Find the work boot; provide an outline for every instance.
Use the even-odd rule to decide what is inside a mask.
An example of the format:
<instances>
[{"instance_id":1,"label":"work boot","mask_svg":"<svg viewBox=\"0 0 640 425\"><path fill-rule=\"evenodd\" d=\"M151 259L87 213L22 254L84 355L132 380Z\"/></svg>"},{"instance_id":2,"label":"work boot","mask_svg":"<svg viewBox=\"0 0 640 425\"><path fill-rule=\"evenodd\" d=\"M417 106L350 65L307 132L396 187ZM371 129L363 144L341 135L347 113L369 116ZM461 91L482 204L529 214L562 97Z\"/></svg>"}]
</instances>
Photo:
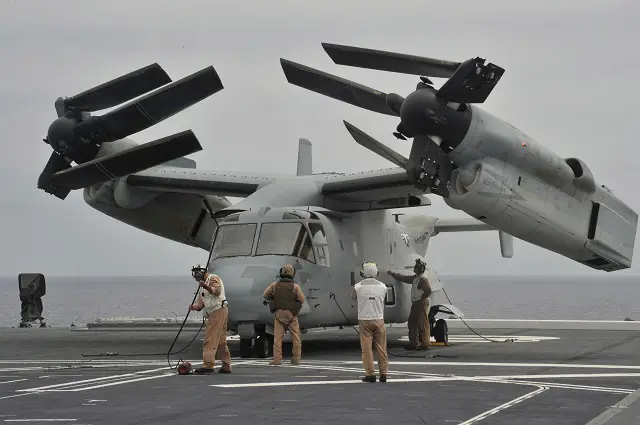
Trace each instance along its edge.
<instances>
[{"instance_id":1,"label":"work boot","mask_svg":"<svg viewBox=\"0 0 640 425\"><path fill-rule=\"evenodd\" d=\"M293 365L298 365L300 364L300 360L298 359L291 359L290 363Z\"/></svg>"},{"instance_id":2,"label":"work boot","mask_svg":"<svg viewBox=\"0 0 640 425\"><path fill-rule=\"evenodd\" d=\"M281 362L279 361L273 360L268 364L272 366L277 366L281 365Z\"/></svg>"},{"instance_id":3,"label":"work boot","mask_svg":"<svg viewBox=\"0 0 640 425\"><path fill-rule=\"evenodd\" d=\"M371 375L369 376L365 376L362 378L362 382L376 383L376 377L375 375Z\"/></svg>"},{"instance_id":4,"label":"work boot","mask_svg":"<svg viewBox=\"0 0 640 425\"><path fill-rule=\"evenodd\" d=\"M221 368L218 369L218 373L227 374L233 373L231 372L233 371L226 369L225 369L221 367Z\"/></svg>"},{"instance_id":5,"label":"work boot","mask_svg":"<svg viewBox=\"0 0 640 425\"><path fill-rule=\"evenodd\" d=\"M379 378L379 382L387 382L387 376L381 374Z\"/></svg>"},{"instance_id":6,"label":"work boot","mask_svg":"<svg viewBox=\"0 0 640 425\"><path fill-rule=\"evenodd\" d=\"M418 347L414 345L410 344L409 344L404 347L405 350L416 350Z\"/></svg>"},{"instance_id":7,"label":"work boot","mask_svg":"<svg viewBox=\"0 0 640 425\"><path fill-rule=\"evenodd\" d=\"M214 369L212 368L206 368L202 367L202 368L195 369L194 372L196 374L209 374L214 372Z\"/></svg>"}]
</instances>

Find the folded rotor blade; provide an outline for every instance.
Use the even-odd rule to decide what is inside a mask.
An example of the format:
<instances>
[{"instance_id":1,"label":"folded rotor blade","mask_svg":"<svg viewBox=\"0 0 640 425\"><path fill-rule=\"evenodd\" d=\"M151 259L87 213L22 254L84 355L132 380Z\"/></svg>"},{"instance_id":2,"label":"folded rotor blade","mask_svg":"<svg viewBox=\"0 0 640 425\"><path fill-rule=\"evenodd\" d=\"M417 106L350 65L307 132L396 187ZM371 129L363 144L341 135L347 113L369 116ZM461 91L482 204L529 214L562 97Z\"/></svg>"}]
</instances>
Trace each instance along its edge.
<instances>
[{"instance_id":1,"label":"folded rotor blade","mask_svg":"<svg viewBox=\"0 0 640 425\"><path fill-rule=\"evenodd\" d=\"M71 168L70 163L61 155L53 151L50 157L39 177L37 183L38 188L63 200L68 196L70 190L63 188L56 188L50 184L51 177L56 173Z\"/></svg>"},{"instance_id":2,"label":"folded rotor blade","mask_svg":"<svg viewBox=\"0 0 640 425\"><path fill-rule=\"evenodd\" d=\"M484 103L506 70L492 63L485 65L485 59L477 57L464 61L456 71L440 88L436 93L437 97L444 99L450 102L461 103Z\"/></svg>"},{"instance_id":3,"label":"folded rotor blade","mask_svg":"<svg viewBox=\"0 0 640 425\"><path fill-rule=\"evenodd\" d=\"M315 92L365 109L384 114L394 116L398 116L387 107L386 98L387 94L337 76L330 74L281 58L280 62L288 82L298 86Z\"/></svg>"},{"instance_id":4,"label":"folded rotor blade","mask_svg":"<svg viewBox=\"0 0 640 425\"><path fill-rule=\"evenodd\" d=\"M322 43L323 48L336 64L364 68L431 77L449 78L454 73L460 64L460 62L455 62L392 52L334 44L326 43Z\"/></svg>"},{"instance_id":5,"label":"folded rotor blade","mask_svg":"<svg viewBox=\"0 0 640 425\"><path fill-rule=\"evenodd\" d=\"M201 150L203 150L196 136L190 129L155 141L93 160L53 175L50 180L53 186L72 190L91 186L141 171Z\"/></svg>"},{"instance_id":6,"label":"folded rotor blade","mask_svg":"<svg viewBox=\"0 0 640 425\"><path fill-rule=\"evenodd\" d=\"M93 116L77 125L74 130L79 135L97 143L110 142L126 137L150 127L203 100L224 88L220 79L212 65L204 69L166 86L102 116Z\"/></svg>"},{"instance_id":7,"label":"folded rotor blade","mask_svg":"<svg viewBox=\"0 0 640 425\"><path fill-rule=\"evenodd\" d=\"M74 107L80 110L90 112L109 108L118 105L171 82L172 81L169 76L159 64L154 63L85 91L65 100L65 105Z\"/></svg>"},{"instance_id":8,"label":"folded rotor blade","mask_svg":"<svg viewBox=\"0 0 640 425\"><path fill-rule=\"evenodd\" d=\"M348 122L343 120L343 122L350 133L357 143L391 162L400 167L405 168L407 163L408 159L373 138Z\"/></svg>"}]
</instances>

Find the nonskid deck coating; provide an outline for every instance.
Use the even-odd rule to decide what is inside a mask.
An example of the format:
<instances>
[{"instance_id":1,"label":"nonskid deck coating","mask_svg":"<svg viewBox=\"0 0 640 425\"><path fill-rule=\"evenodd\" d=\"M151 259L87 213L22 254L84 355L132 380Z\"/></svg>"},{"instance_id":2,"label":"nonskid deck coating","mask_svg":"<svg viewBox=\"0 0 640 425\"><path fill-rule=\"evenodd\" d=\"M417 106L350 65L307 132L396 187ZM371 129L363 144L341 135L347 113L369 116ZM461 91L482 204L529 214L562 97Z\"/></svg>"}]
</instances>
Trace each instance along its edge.
<instances>
[{"instance_id":1,"label":"nonskid deck coating","mask_svg":"<svg viewBox=\"0 0 640 425\"><path fill-rule=\"evenodd\" d=\"M390 361L389 383L364 384L358 380L362 373L358 336L351 328L306 333L303 337L303 364L268 367L268 359L233 359L234 373L230 375L198 376L178 376L168 368L165 355L122 357L83 357L82 353L116 352L120 354L165 354L174 336L174 331L163 332L73 331L53 328L0 329L0 423L37 423L36 419L49 419L43 423L96 424L180 424L204 420L215 420L217 424L246 423L274 424L379 423L410 424L584 424L640 388L640 331L500 329L482 330L482 334L504 340L522 336L519 342L489 342L457 328L448 347L434 347L427 353L408 353L402 348L407 329L388 328ZM198 365L201 357L201 341L198 337L193 345L180 355ZM194 332L185 332L176 343L175 351L193 338ZM237 341L230 339L232 355L237 355ZM285 343L285 360L290 356L290 345Z\"/></svg>"}]
</instances>

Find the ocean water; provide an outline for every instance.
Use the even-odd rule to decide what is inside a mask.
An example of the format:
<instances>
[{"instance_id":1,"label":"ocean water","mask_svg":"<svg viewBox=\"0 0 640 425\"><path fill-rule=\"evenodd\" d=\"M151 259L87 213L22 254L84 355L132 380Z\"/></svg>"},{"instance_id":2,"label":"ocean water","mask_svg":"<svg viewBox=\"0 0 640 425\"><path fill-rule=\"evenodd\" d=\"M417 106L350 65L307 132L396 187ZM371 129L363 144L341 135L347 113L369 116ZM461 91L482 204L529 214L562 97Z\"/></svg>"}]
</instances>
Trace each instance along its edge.
<instances>
[{"instance_id":1,"label":"ocean water","mask_svg":"<svg viewBox=\"0 0 640 425\"><path fill-rule=\"evenodd\" d=\"M454 276L440 275L447 293L452 302L464 312L466 318L622 320L626 318L640 320L640 276L617 276L604 274L600 276ZM138 317L183 317L197 287L191 276L170 277L46 277L46 295L42 298L44 307L43 315L50 327L69 327L73 322L79 327L99 317L133 316ZM20 304L17 277L0 277L0 327L17 326L20 320Z\"/></svg>"}]
</instances>

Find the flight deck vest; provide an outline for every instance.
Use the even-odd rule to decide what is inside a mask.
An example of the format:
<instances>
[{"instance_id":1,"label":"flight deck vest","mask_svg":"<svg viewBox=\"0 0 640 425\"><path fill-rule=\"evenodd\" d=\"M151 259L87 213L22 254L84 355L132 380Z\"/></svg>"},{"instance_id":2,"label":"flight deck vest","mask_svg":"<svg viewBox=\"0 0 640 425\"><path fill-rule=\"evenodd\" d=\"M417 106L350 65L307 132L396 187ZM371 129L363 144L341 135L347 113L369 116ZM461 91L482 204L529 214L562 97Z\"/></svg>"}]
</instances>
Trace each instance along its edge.
<instances>
[{"instance_id":1,"label":"flight deck vest","mask_svg":"<svg viewBox=\"0 0 640 425\"><path fill-rule=\"evenodd\" d=\"M291 311L295 315L297 316L302 306L297 300L296 292L294 290L295 281L281 281L276 283L276 286L274 290L274 311L279 309Z\"/></svg>"}]
</instances>

